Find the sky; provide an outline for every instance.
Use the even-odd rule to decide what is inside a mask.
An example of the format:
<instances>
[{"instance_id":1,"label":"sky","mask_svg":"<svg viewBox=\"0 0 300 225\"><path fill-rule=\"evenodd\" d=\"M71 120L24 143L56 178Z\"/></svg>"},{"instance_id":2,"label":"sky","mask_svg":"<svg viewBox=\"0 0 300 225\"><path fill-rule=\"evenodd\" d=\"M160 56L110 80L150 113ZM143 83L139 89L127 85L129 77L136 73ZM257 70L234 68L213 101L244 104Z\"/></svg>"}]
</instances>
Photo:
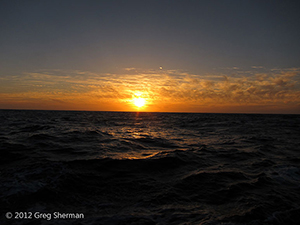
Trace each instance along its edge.
<instances>
[{"instance_id":1,"label":"sky","mask_svg":"<svg viewBox=\"0 0 300 225\"><path fill-rule=\"evenodd\" d=\"M188 0L140 0L136 1L106 0L99 1L79 0L24 1L2 0L0 4L0 109L84 110L105 111L209 112L222 113L300 113L300 2L285 0L200 0L196 1ZM144 99L145 105L139 107L135 105L136 99Z\"/></svg>"}]
</instances>

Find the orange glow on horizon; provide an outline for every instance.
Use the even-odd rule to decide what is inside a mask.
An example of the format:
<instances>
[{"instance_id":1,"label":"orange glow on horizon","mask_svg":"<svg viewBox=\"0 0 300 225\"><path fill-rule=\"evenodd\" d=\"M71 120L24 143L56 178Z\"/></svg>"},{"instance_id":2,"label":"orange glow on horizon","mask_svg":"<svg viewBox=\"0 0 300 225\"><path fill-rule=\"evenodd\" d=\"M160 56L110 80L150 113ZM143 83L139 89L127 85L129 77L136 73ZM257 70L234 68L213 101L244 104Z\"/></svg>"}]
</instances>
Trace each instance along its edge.
<instances>
[{"instance_id":1,"label":"orange glow on horizon","mask_svg":"<svg viewBox=\"0 0 300 225\"><path fill-rule=\"evenodd\" d=\"M111 75L101 74L94 74L87 72L74 72L70 75L66 72L60 71L64 76L55 75L56 71L33 73L26 73L13 79L9 76L3 77L0 83L0 109L28 109L61 110L108 111L168 112L190 112L243 113L272 113L299 114L300 106L299 96L300 92L297 83L297 76L300 72L300 68L298 72L289 71L285 72L273 72L269 75L253 72L253 76L243 77L218 76L212 78L208 77L199 78L200 75L187 74L174 71L166 71L166 74L158 74L152 71L138 72L134 75L129 74L121 75L115 74L112 80Z\"/></svg>"}]
</instances>

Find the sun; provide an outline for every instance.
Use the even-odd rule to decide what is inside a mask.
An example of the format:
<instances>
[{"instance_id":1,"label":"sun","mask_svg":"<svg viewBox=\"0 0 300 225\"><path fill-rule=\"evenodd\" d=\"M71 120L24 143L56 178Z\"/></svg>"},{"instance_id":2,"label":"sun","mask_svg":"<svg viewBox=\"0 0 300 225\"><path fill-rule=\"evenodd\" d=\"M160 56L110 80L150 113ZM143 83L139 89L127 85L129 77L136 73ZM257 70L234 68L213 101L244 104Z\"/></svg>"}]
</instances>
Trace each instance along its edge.
<instances>
[{"instance_id":1,"label":"sun","mask_svg":"<svg viewBox=\"0 0 300 225\"><path fill-rule=\"evenodd\" d=\"M133 100L133 104L139 108L144 106L146 102L147 101L143 98L139 97L140 98L134 98Z\"/></svg>"}]
</instances>

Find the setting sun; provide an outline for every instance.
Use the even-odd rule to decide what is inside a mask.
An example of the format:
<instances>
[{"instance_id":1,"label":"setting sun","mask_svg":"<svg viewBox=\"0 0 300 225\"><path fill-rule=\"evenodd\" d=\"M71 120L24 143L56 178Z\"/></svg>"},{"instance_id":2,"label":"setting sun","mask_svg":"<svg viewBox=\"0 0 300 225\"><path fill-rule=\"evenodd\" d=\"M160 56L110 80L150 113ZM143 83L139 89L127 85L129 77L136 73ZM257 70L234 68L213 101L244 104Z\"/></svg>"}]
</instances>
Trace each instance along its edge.
<instances>
[{"instance_id":1,"label":"setting sun","mask_svg":"<svg viewBox=\"0 0 300 225\"><path fill-rule=\"evenodd\" d=\"M139 108L144 106L146 102L147 101L143 98L139 97L140 98L134 98L133 100L133 104Z\"/></svg>"}]
</instances>

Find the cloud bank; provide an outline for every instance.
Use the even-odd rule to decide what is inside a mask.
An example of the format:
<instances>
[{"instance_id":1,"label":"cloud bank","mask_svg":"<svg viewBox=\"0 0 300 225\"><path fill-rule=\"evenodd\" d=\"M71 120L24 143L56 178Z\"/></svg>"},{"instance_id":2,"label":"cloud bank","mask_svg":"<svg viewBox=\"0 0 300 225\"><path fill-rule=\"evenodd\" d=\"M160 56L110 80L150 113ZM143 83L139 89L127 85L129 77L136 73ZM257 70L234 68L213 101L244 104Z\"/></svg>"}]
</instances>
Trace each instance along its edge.
<instances>
[{"instance_id":1,"label":"cloud bank","mask_svg":"<svg viewBox=\"0 0 300 225\"><path fill-rule=\"evenodd\" d=\"M147 100L147 111L190 111L201 112L205 111L218 112L222 110L242 112L255 112L260 110L268 112L283 112L300 113L300 68L278 69L267 70L260 66L254 66L250 69L244 71L236 67L232 68L230 72L221 72L214 74L191 74L187 72L176 70L141 70L134 68L125 68L122 74L116 74L106 73L100 74L83 71L68 71L58 70L29 72L13 76L1 76L0 108L26 108L55 109L100 110L108 110L129 111L133 110L131 100L137 93ZM239 108L244 110L235 110Z\"/></svg>"}]
</instances>

